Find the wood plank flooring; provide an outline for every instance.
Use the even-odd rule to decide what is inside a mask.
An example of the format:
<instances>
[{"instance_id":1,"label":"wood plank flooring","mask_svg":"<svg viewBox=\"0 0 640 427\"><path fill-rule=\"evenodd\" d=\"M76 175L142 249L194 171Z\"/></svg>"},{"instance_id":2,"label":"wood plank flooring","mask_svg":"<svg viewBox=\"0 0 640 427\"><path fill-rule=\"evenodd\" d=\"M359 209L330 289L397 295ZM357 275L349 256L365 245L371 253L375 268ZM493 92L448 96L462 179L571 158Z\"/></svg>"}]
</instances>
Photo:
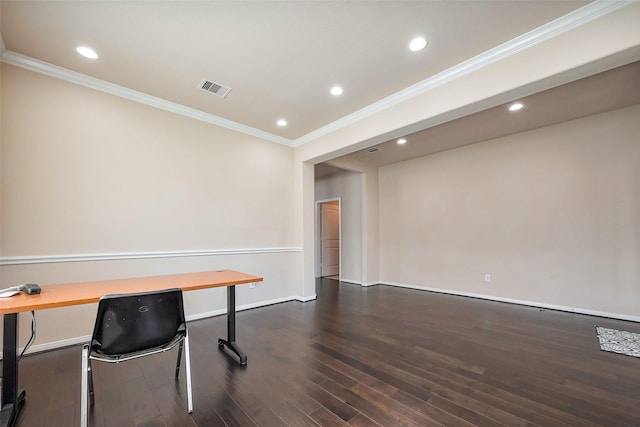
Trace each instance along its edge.
<instances>
[{"instance_id":1,"label":"wood plank flooring","mask_svg":"<svg viewBox=\"0 0 640 427\"><path fill-rule=\"evenodd\" d=\"M94 363L95 405L91 411L91 425L96 426L383 426L608 426L640 426L640 359L600 351L595 333L596 325L640 333L640 324L386 286L361 287L326 279L318 282L318 301L305 303L290 302L237 313L237 334L239 346L248 354L248 367L242 368L217 348L217 338L226 335L225 316L190 322L194 402L194 414L187 414L184 376L176 384L173 374L176 352L115 365ZM20 363L20 387L27 389L27 400L17 425L24 427L79 425L80 346L26 356Z\"/></svg>"}]
</instances>

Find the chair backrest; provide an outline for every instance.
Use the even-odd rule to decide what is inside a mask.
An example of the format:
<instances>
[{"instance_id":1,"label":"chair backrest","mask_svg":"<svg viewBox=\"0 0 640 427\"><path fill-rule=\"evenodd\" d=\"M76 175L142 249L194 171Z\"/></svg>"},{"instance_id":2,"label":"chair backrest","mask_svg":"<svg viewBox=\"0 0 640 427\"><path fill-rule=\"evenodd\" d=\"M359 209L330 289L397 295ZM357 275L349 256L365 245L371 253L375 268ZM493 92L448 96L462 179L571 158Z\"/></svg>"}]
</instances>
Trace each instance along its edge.
<instances>
[{"instance_id":1,"label":"chair backrest","mask_svg":"<svg viewBox=\"0 0 640 427\"><path fill-rule=\"evenodd\" d=\"M150 349L161 347L170 343L178 337L186 336L186 325L183 307L182 291L178 289L168 289L166 290L126 294L107 295L102 297L99 302L97 315L91 343L91 351L104 356L118 356Z\"/></svg>"}]
</instances>

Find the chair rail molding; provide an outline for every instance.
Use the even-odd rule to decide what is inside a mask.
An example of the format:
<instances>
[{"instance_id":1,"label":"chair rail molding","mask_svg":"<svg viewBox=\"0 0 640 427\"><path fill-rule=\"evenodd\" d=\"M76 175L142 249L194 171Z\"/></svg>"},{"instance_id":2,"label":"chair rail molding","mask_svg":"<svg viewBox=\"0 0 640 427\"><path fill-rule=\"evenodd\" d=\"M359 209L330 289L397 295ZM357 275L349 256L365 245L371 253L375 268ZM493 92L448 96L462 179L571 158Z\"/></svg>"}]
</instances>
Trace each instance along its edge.
<instances>
[{"instance_id":1,"label":"chair rail molding","mask_svg":"<svg viewBox=\"0 0 640 427\"><path fill-rule=\"evenodd\" d=\"M273 247L271 248L250 248L228 249L212 249L180 251L142 252L132 252L110 253L53 255L5 257L0 258L0 266L31 264L62 263L71 262L96 261L140 259L211 256L242 255L296 252L301 252L303 248L297 247Z\"/></svg>"}]
</instances>

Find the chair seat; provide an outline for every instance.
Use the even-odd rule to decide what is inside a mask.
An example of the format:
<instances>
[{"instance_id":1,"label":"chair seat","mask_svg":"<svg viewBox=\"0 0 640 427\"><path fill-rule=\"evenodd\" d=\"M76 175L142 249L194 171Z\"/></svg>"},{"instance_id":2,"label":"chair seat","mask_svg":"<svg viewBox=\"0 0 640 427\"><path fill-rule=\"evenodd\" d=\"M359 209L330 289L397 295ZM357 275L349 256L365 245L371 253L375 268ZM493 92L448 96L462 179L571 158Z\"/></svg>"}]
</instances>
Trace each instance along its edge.
<instances>
[{"instance_id":1,"label":"chair seat","mask_svg":"<svg viewBox=\"0 0 640 427\"><path fill-rule=\"evenodd\" d=\"M112 363L116 363L154 354L160 353L172 350L177 345L184 340L184 334L178 334L168 343L151 348L122 354L112 354L106 353L97 348L95 349L90 349L89 359Z\"/></svg>"}]
</instances>

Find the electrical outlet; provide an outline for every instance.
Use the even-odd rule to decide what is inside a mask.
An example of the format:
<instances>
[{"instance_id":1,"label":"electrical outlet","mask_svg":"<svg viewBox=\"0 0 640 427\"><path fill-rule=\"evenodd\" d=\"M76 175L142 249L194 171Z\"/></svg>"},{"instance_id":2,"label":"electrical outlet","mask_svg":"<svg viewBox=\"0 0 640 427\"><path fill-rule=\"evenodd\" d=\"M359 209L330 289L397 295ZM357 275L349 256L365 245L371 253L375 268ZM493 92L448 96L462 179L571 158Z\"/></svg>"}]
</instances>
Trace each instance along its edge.
<instances>
[{"instance_id":1,"label":"electrical outlet","mask_svg":"<svg viewBox=\"0 0 640 427\"><path fill-rule=\"evenodd\" d=\"M485 274L484 277L484 282L491 282L491 274Z\"/></svg>"},{"instance_id":2,"label":"electrical outlet","mask_svg":"<svg viewBox=\"0 0 640 427\"><path fill-rule=\"evenodd\" d=\"M249 289L253 289L256 288L256 283L250 283L249 287L251 288Z\"/></svg>"}]
</instances>

